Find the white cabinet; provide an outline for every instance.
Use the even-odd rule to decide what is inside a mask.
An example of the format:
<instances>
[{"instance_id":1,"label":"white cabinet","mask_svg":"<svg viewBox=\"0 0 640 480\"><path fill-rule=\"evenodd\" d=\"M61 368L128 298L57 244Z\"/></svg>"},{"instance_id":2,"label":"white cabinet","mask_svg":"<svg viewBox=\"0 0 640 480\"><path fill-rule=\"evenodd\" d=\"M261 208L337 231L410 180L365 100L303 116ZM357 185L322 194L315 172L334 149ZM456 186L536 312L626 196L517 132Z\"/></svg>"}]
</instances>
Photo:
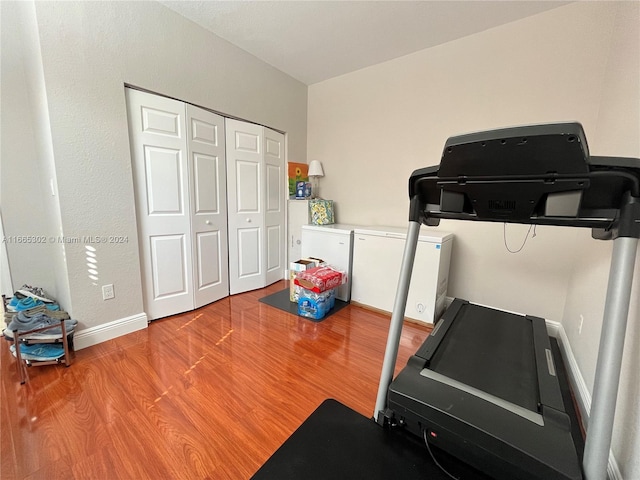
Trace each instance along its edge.
<instances>
[{"instance_id":1,"label":"white cabinet","mask_svg":"<svg viewBox=\"0 0 640 480\"><path fill-rule=\"evenodd\" d=\"M288 262L294 262L302 258L302 253L301 249L302 241L302 226L310 223L309 206L309 200L288 200Z\"/></svg>"},{"instance_id":2,"label":"white cabinet","mask_svg":"<svg viewBox=\"0 0 640 480\"><path fill-rule=\"evenodd\" d=\"M357 227L354 232L353 266L352 279L352 302L387 312L392 312L398 283L406 236L406 229L391 227ZM444 309L446 297L451 250L454 235L422 227L419 237L406 309L405 317L427 323L433 323L435 317L439 316Z\"/></svg>"},{"instance_id":3,"label":"white cabinet","mask_svg":"<svg viewBox=\"0 0 640 480\"><path fill-rule=\"evenodd\" d=\"M335 297L346 302L350 301L351 293L352 260L353 244L353 234L355 227L352 225L334 224L332 225L306 225L302 227L302 257L314 257L323 259L330 265L347 272L347 282L338 288Z\"/></svg>"}]
</instances>

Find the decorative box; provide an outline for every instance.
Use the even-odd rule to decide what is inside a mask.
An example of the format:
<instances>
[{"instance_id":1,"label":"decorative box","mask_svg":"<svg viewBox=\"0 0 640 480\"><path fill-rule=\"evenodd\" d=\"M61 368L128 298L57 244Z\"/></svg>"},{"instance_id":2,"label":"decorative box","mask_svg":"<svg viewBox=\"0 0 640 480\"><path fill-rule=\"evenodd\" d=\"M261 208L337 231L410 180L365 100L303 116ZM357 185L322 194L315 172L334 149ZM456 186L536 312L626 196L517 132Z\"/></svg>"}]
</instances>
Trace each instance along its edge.
<instances>
[{"instance_id":1,"label":"decorative box","mask_svg":"<svg viewBox=\"0 0 640 480\"><path fill-rule=\"evenodd\" d=\"M335 223L334 212L334 205L332 200L313 199L309 201L309 205L311 224L318 225L326 225Z\"/></svg>"}]
</instances>

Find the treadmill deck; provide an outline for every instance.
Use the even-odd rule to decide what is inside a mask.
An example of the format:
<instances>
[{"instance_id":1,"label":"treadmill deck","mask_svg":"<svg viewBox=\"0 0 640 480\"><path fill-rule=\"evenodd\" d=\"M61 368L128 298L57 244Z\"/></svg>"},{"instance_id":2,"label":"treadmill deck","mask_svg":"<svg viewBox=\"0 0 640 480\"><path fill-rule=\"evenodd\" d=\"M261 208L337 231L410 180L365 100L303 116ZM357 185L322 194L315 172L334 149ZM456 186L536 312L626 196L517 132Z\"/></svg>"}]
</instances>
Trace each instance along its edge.
<instances>
[{"instance_id":1,"label":"treadmill deck","mask_svg":"<svg viewBox=\"0 0 640 480\"><path fill-rule=\"evenodd\" d=\"M571 422L564 408L554 364L549 363L550 345L544 320L537 317L522 316L472 304L456 298L435 329L388 388L388 405L395 418L413 433L421 436L426 429L435 446L440 445L454 455L497 478L512 479L581 479L581 469L571 433Z\"/></svg>"},{"instance_id":2,"label":"treadmill deck","mask_svg":"<svg viewBox=\"0 0 640 480\"><path fill-rule=\"evenodd\" d=\"M440 374L537 413L539 401L535 356L533 344L533 326L525 317L473 304L465 304L461 308L447 335L448 341L441 344L429 362L429 369Z\"/></svg>"}]
</instances>

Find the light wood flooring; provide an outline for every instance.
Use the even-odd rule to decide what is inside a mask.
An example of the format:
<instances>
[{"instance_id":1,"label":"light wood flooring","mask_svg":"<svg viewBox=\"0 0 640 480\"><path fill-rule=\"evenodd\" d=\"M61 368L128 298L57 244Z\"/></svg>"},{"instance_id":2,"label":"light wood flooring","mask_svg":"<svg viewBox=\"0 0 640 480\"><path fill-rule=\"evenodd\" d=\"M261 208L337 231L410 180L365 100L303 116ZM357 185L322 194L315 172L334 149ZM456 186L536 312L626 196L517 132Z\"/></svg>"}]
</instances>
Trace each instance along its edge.
<instances>
[{"instance_id":1,"label":"light wood flooring","mask_svg":"<svg viewBox=\"0 0 640 480\"><path fill-rule=\"evenodd\" d=\"M267 288L226 298L199 310L152 322L147 329L78 351L73 366L50 366L28 369L30 380L21 387L7 341L1 341L0 472L1 479L245 479L251 476L325 398L334 398L368 417L372 417L390 316L351 305L317 323L257 302L262 297L287 287L283 280ZM396 370L401 369L427 336L428 327L405 322Z\"/></svg>"}]
</instances>

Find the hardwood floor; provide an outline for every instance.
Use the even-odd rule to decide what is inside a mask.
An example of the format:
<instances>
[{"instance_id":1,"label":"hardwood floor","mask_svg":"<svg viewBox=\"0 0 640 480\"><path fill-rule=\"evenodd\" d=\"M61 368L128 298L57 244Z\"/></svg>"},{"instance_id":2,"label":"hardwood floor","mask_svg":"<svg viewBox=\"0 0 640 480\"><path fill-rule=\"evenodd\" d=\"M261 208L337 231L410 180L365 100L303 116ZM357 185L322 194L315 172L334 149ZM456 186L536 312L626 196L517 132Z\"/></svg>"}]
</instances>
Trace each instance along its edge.
<instances>
[{"instance_id":1,"label":"hardwood floor","mask_svg":"<svg viewBox=\"0 0 640 480\"><path fill-rule=\"evenodd\" d=\"M325 398L334 398L366 416L372 417L390 316L349 305L318 324L260 303L258 299L287 287L283 280L265 289L229 297L201 309L150 323L149 328L77 352L72 367L50 366L28 369L30 380L21 387L8 342L1 342L0 473L1 479L245 479L251 476ZM396 371L403 367L429 333L425 326L405 322Z\"/></svg>"}]
</instances>

